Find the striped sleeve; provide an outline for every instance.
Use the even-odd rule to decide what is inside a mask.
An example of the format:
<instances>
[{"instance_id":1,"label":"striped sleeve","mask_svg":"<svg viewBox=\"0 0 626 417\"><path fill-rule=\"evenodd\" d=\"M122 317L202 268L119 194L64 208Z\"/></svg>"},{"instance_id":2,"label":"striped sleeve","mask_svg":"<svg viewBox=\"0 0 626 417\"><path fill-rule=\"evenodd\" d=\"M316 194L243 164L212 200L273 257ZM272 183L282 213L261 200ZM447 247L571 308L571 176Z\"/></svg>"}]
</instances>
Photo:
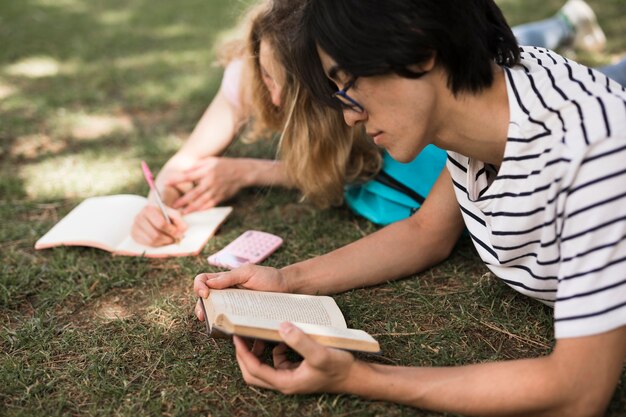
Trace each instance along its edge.
<instances>
[{"instance_id":1,"label":"striped sleeve","mask_svg":"<svg viewBox=\"0 0 626 417\"><path fill-rule=\"evenodd\" d=\"M555 336L559 338L578 337L601 333L626 325L626 138L615 138L598 141L590 145L567 182L566 198L562 199L564 218L560 235L561 245L561 265L558 276L558 288L555 303Z\"/></svg>"}]
</instances>

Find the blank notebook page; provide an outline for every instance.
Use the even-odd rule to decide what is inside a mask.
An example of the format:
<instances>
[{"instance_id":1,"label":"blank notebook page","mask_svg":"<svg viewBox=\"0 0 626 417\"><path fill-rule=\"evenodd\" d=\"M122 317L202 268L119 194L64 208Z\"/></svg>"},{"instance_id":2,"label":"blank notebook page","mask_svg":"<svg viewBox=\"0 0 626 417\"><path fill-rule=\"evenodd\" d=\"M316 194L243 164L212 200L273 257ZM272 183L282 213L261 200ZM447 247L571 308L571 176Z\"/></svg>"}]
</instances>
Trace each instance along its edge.
<instances>
[{"instance_id":1,"label":"blank notebook page","mask_svg":"<svg viewBox=\"0 0 626 417\"><path fill-rule=\"evenodd\" d=\"M113 250L128 237L135 217L147 203L146 198L134 195L113 195L115 196L94 197L88 198L75 208L49 231L43 238L38 241L36 247L44 247L61 243L73 245L79 245L83 243L89 243L99 247L105 247L109 250Z\"/></svg>"}]
</instances>

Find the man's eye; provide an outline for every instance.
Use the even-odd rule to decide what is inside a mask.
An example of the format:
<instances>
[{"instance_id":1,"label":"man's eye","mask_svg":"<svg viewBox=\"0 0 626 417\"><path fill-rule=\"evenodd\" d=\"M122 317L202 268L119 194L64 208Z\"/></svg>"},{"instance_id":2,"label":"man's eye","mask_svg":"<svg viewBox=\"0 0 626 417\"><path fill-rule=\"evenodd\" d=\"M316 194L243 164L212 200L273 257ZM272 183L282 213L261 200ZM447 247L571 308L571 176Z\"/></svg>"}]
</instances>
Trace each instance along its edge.
<instances>
[{"instance_id":1,"label":"man's eye","mask_svg":"<svg viewBox=\"0 0 626 417\"><path fill-rule=\"evenodd\" d=\"M344 84L344 90L353 89L355 88L355 83L356 85L357 78L351 78L349 81Z\"/></svg>"}]
</instances>

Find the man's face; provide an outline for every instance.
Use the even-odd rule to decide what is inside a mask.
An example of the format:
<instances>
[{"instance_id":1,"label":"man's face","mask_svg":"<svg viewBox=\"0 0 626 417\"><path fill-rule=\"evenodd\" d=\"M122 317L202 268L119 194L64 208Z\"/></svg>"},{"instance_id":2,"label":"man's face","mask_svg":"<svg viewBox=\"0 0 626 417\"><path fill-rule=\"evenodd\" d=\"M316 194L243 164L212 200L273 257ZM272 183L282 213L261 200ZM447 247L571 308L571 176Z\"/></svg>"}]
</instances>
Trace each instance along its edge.
<instances>
[{"instance_id":1,"label":"man's face","mask_svg":"<svg viewBox=\"0 0 626 417\"><path fill-rule=\"evenodd\" d=\"M438 75L429 73L419 79L407 79L394 74L368 77L359 77L346 93L363 107L364 111L360 112L352 109L343 109L345 122L351 126L361 123L365 126L366 131L378 145L385 148L393 158L401 162L411 162L427 144L432 143L434 136L434 123L437 106L437 91L440 81ZM353 80L352 76L338 67L336 63L325 51L318 47L318 53L325 73L340 89ZM431 62L427 71L434 67L434 62Z\"/></svg>"}]
</instances>

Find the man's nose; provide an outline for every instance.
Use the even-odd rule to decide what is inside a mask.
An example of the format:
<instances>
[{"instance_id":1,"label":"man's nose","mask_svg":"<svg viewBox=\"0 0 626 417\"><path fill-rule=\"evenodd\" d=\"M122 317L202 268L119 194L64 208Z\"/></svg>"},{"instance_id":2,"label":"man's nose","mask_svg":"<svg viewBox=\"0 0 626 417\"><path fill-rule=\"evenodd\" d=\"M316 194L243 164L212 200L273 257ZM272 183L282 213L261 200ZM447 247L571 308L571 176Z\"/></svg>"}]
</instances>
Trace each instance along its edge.
<instances>
[{"instance_id":1,"label":"man's nose","mask_svg":"<svg viewBox=\"0 0 626 417\"><path fill-rule=\"evenodd\" d=\"M362 122L366 120L368 116L366 111L359 112L349 109L344 109L343 114L345 122L351 127L355 127L357 123Z\"/></svg>"}]
</instances>

